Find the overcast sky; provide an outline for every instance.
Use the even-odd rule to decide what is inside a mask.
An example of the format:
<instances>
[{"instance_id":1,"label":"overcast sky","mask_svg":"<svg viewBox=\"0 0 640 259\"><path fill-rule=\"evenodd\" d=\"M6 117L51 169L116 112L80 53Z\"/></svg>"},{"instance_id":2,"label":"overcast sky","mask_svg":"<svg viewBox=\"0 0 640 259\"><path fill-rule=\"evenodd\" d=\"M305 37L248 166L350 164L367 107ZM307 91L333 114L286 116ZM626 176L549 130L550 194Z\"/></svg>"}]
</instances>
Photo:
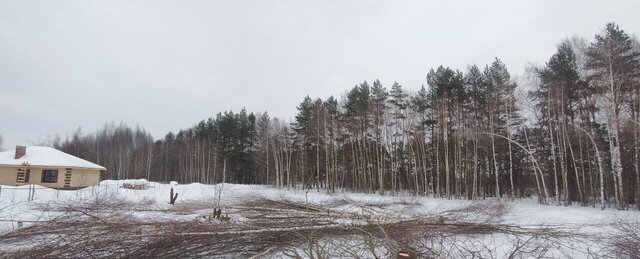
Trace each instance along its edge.
<instances>
[{"instance_id":1,"label":"overcast sky","mask_svg":"<svg viewBox=\"0 0 640 259\"><path fill-rule=\"evenodd\" d=\"M484 66L496 57L501 58L513 74L523 74L526 64L543 64L554 52L558 41L573 35L583 36L590 40L611 20L630 34L640 33L640 1L546 1L189 1L14 1L0 0L0 132L5 138L5 148L42 141L49 135L59 134L63 137L81 127L84 133L91 133L109 121L143 126L159 139L168 132L186 128L221 111L246 107L248 111L259 112L267 110L273 116L290 120L304 96L325 98L331 95L339 96L357 83L379 79L388 88L395 80L412 91L427 83L425 77L429 69L442 65L463 69L474 63Z\"/></svg>"}]
</instances>

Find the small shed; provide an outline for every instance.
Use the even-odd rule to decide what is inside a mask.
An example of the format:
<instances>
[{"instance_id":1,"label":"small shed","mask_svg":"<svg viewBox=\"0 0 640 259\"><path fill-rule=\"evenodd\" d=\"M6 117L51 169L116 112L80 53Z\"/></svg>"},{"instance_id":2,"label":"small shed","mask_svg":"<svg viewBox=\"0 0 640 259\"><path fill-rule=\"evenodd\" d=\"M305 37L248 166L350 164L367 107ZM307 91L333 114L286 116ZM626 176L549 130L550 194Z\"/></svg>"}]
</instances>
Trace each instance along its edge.
<instances>
[{"instance_id":1,"label":"small shed","mask_svg":"<svg viewBox=\"0 0 640 259\"><path fill-rule=\"evenodd\" d=\"M100 180L100 172L108 170L104 167L99 165L50 147L36 146L24 147L26 146L16 146L15 150L0 152L0 185L11 185L16 186L28 184L35 184L51 188L66 189L76 189L89 186L97 185Z\"/></svg>"}]
</instances>

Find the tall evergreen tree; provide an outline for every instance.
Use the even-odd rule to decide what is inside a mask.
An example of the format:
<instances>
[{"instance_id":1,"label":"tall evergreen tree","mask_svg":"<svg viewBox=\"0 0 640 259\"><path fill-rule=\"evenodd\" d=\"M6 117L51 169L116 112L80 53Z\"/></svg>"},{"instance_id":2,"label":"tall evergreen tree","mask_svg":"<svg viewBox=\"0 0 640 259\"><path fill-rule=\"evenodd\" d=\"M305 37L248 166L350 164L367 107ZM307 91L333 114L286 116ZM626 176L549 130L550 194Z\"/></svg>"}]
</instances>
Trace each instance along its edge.
<instances>
[{"instance_id":1,"label":"tall evergreen tree","mask_svg":"<svg viewBox=\"0 0 640 259\"><path fill-rule=\"evenodd\" d=\"M430 93L432 105L437 111L439 130L439 135L442 135L443 154L445 181L445 195L450 198L451 192L451 182L450 178L451 174L450 162L450 141L449 136L451 131L455 128L454 121L458 105L464 102L466 95L464 87L464 78L462 72L441 66L435 70L431 69L427 76L427 82L430 87ZM440 170L436 168L436 185L440 187ZM437 160L439 160L439 149L436 153Z\"/></svg>"},{"instance_id":2,"label":"tall evergreen tree","mask_svg":"<svg viewBox=\"0 0 640 259\"><path fill-rule=\"evenodd\" d=\"M381 84L379 80L375 80L371 89L371 98L373 113L373 122L375 134L375 162L376 174L378 182L378 189L381 194L385 188L384 175L385 177L385 166L386 150L383 138L385 119L385 114L388 108L387 101L389 94L386 88Z\"/></svg>"},{"instance_id":3,"label":"tall evergreen tree","mask_svg":"<svg viewBox=\"0 0 640 259\"><path fill-rule=\"evenodd\" d=\"M474 65L468 68L468 71L465 76L465 90L469 98L469 107L465 107L470 111L471 120L472 122L471 129L475 132L482 132L487 131L487 126L489 121L487 117L488 91L488 81L478 66ZM473 142L473 174L471 184L470 199L475 199L478 194L479 181L481 181L481 166L480 157L488 159L480 153L481 137L485 137L477 134L472 134Z\"/></svg>"}]
</instances>

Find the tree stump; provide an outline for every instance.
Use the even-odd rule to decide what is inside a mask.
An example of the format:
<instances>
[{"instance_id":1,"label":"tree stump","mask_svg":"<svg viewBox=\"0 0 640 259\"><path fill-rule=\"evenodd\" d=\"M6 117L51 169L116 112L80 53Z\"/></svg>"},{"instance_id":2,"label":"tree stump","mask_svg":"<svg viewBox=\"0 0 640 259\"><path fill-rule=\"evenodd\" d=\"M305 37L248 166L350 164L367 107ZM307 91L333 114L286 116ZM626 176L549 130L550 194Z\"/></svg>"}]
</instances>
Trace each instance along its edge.
<instances>
[{"instance_id":1,"label":"tree stump","mask_svg":"<svg viewBox=\"0 0 640 259\"><path fill-rule=\"evenodd\" d=\"M175 189L171 188L170 193L170 204L173 205L174 205L176 200L177 200L178 194L179 193L175 193L174 195L174 190Z\"/></svg>"}]
</instances>

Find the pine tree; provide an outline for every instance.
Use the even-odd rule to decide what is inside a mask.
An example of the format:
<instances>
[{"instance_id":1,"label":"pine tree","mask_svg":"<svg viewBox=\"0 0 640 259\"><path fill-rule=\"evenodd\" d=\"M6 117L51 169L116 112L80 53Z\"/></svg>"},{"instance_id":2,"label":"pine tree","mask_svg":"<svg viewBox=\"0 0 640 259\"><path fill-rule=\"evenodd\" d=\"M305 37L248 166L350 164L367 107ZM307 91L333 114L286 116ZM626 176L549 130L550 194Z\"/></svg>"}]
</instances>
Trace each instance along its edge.
<instances>
[{"instance_id":1,"label":"pine tree","mask_svg":"<svg viewBox=\"0 0 640 259\"><path fill-rule=\"evenodd\" d=\"M385 177L384 174L386 170L385 166L386 150L385 145L382 138L384 130L385 119L385 114L388 108L387 103L389 94L385 87L381 84L379 80L375 80L371 89L371 104L373 111L373 123L375 134L374 140L375 150L375 165L377 178L378 190L380 193L384 193L385 185L384 181Z\"/></svg>"},{"instance_id":2,"label":"pine tree","mask_svg":"<svg viewBox=\"0 0 640 259\"><path fill-rule=\"evenodd\" d=\"M392 139L390 144L391 156L391 185L392 193L395 194L400 187L400 178L403 172L406 172L405 155L404 145L407 143L405 139L406 133L407 109L409 105L408 95L404 90L401 85L396 82L394 82L389 93L390 113L391 118L389 135Z\"/></svg>"},{"instance_id":3,"label":"pine tree","mask_svg":"<svg viewBox=\"0 0 640 259\"><path fill-rule=\"evenodd\" d=\"M310 150L312 143L313 132L312 127L313 117L312 119L313 106L313 102L309 96L306 96L299 106L297 108L299 113L295 116L295 120L292 126L295 133L295 146L297 151L298 151L296 163L298 166L299 170L296 170L299 175L302 179L305 188L308 188L311 183L309 177L312 175L310 171L313 167L309 165L309 161Z\"/></svg>"},{"instance_id":4,"label":"pine tree","mask_svg":"<svg viewBox=\"0 0 640 259\"><path fill-rule=\"evenodd\" d=\"M487 130L485 125L488 125L487 112L488 94L487 90L488 84L487 80L479 68L475 64L468 69L468 71L465 76L465 82L466 90L471 104L467 108L472 116L471 120L473 124L471 127L474 132L483 132ZM470 199L475 199L478 195L478 190L479 180L481 180L480 169L481 164L479 151L480 147L480 135L476 134L473 134L473 173L470 194Z\"/></svg>"},{"instance_id":5,"label":"pine tree","mask_svg":"<svg viewBox=\"0 0 640 259\"><path fill-rule=\"evenodd\" d=\"M431 69L427 76L427 82L430 87L430 94L432 105L438 112L438 118L439 130L442 135L443 143L445 183L445 195L449 198L451 194L450 188L451 184L450 173L449 145L450 147L449 133L455 126L450 122L454 122L455 112L456 106L464 102L466 98L466 94L464 88L464 78L462 72L441 66L435 70ZM439 171L437 168L436 179L438 187L440 186ZM439 149L436 153L437 158L439 158Z\"/></svg>"},{"instance_id":6,"label":"pine tree","mask_svg":"<svg viewBox=\"0 0 640 259\"><path fill-rule=\"evenodd\" d=\"M260 118L257 123L257 129L259 153L256 158L260 160L260 164L264 169L264 178L260 181L267 185L271 184L270 169L270 146L271 140L270 138L272 133L271 130L271 119L267 111L258 116Z\"/></svg>"},{"instance_id":7,"label":"pine tree","mask_svg":"<svg viewBox=\"0 0 640 259\"><path fill-rule=\"evenodd\" d=\"M432 118L432 108L429 99L429 93L423 85L418 92L413 96L411 98L411 108L418 116L418 120L416 132L417 132L416 137L417 154L418 158L416 162L420 164L423 185L422 188L425 195L430 191L433 192L433 189L429 190L429 182L431 182L433 187L433 171L429 175L429 179L427 178L428 174L427 173L429 166L427 145L428 139L428 128L433 127L434 124Z\"/></svg>"},{"instance_id":8,"label":"pine tree","mask_svg":"<svg viewBox=\"0 0 640 259\"><path fill-rule=\"evenodd\" d=\"M512 139L512 127L520 123L520 119L514 93L516 86L511 80L510 75L505 65L497 58L490 66L485 69L484 75L487 80L489 93L488 97L489 121L490 133L506 136L508 139ZM494 171L496 184L496 188L495 192L497 197L500 197L500 186L499 182L500 170L500 164L498 163L495 137L491 136L492 153L494 165ZM507 155L510 157L508 161L510 185L510 196L514 198L515 194L513 179L513 156L512 141L507 141L508 146Z\"/></svg>"}]
</instances>

